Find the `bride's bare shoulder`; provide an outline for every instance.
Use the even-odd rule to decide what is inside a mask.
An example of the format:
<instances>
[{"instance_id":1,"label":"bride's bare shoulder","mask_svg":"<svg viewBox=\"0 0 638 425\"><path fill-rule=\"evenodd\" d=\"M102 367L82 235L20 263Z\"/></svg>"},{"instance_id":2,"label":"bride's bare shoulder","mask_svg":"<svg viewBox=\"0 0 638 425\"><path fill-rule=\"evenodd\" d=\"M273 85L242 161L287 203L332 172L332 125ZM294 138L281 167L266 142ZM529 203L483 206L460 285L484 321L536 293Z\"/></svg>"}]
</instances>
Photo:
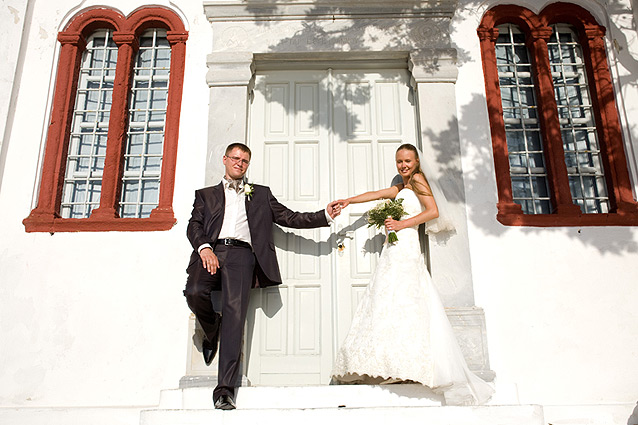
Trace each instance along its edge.
<instances>
[{"instance_id":1,"label":"bride's bare shoulder","mask_svg":"<svg viewBox=\"0 0 638 425\"><path fill-rule=\"evenodd\" d=\"M416 173L412 178L412 188L415 192L420 193L427 195L431 195L431 190L428 182L424 175L420 173Z\"/></svg>"},{"instance_id":2,"label":"bride's bare shoulder","mask_svg":"<svg viewBox=\"0 0 638 425\"><path fill-rule=\"evenodd\" d=\"M429 187L428 183L425 177L422 173L415 173L412 177L412 181L417 183L418 184L424 185L428 187Z\"/></svg>"}]
</instances>

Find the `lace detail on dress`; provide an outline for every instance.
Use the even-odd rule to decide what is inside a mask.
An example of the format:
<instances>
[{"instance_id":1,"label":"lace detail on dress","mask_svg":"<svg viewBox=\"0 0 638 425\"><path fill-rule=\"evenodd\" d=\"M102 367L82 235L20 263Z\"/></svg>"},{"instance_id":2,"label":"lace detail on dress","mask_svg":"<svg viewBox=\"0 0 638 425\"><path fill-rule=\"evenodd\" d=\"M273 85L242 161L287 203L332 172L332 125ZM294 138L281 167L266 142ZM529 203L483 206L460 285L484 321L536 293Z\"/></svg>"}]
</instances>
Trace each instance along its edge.
<instances>
[{"instance_id":1,"label":"lace detail on dress","mask_svg":"<svg viewBox=\"0 0 638 425\"><path fill-rule=\"evenodd\" d=\"M485 402L493 392L490 386L471 373L468 369L421 254L417 226L397 231L399 241L393 245L386 245L381 254L377 267L354 315L350 330L339 351L332 373L336 381L347 382L378 383L385 380L413 381L426 385L435 391L445 395L447 404L472 404ZM408 214L405 219L420 213L423 209L417 197L411 190L404 188L396 197L404 199L403 205Z\"/></svg>"}]
</instances>

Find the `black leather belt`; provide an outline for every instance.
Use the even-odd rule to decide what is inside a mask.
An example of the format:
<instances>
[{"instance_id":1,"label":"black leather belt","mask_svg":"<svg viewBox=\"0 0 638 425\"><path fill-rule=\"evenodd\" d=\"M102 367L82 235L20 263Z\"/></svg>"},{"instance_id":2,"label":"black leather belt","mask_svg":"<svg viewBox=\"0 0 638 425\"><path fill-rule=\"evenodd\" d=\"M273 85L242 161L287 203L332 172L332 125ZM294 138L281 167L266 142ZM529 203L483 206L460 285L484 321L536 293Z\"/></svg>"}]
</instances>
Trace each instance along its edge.
<instances>
[{"instance_id":1,"label":"black leather belt","mask_svg":"<svg viewBox=\"0 0 638 425\"><path fill-rule=\"evenodd\" d=\"M251 249L251 245L248 243L240 240L227 238L225 239L219 239L216 241L216 245L235 246L243 247Z\"/></svg>"}]
</instances>

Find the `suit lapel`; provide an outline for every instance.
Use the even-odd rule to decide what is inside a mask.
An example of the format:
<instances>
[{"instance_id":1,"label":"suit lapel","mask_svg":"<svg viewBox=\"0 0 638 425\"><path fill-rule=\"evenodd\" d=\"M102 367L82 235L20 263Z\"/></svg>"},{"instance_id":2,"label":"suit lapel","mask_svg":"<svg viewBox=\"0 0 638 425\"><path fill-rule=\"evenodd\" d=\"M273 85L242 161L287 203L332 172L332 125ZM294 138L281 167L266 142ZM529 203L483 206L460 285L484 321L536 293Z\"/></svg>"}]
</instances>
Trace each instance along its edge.
<instances>
[{"instance_id":1,"label":"suit lapel","mask_svg":"<svg viewBox=\"0 0 638 425\"><path fill-rule=\"evenodd\" d=\"M217 204L222 206L222 210L225 206L225 199L223 183L219 183L219 184L213 187L213 195L214 199L213 201Z\"/></svg>"},{"instance_id":2,"label":"suit lapel","mask_svg":"<svg viewBox=\"0 0 638 425\"><path fill-rule=\"evenodd\" d=\"M223 184L221 183L212 187L211 194L209 198L209 207L213 220L220 216L223 218L225 206L225 198Z\"/></svg>"}]
</instances>

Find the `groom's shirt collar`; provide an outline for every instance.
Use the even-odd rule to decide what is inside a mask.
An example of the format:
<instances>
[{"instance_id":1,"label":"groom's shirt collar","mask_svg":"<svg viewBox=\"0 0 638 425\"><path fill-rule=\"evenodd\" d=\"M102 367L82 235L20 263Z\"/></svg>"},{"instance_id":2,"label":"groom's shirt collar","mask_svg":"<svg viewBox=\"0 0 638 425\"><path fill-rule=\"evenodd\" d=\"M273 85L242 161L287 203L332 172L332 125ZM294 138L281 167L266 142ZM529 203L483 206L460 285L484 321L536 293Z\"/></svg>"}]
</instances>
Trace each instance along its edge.
<instances>
[{"instance_id":1,"label":"groom's shirt collar","mask_svg":"<svg viewBox=\"0 0 638 425\"><path fill-rule=\"evenodd\" d=\"M242 179L237 179L237 180L226 178L228 177L223 177L223 180L222 180L224 187L225 190L231 189L237 191L235 192L240 192L243 190L244 184L244 180Z\"/></svg>"}]
</instances>

